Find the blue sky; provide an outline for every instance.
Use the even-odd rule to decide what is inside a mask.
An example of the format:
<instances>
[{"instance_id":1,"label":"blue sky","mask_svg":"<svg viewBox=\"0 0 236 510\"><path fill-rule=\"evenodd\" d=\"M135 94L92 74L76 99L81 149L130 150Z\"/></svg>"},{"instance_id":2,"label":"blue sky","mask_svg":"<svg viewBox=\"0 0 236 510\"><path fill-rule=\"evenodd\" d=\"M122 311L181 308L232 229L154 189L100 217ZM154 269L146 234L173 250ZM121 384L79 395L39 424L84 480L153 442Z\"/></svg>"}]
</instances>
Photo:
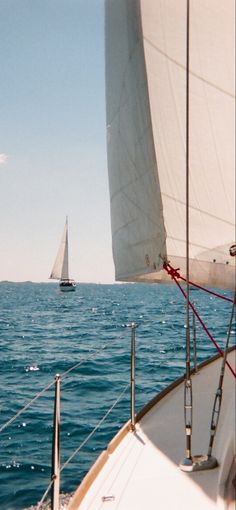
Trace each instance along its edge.
<instances>
[{"instance_id":1,"label":"blue sky","mask_svg":"<svg viewBox=\"0 0 236 510\"><path fill-rule=\"evenodd\" d=\"M104 0L0 0L0 57L1 67L0 90L0 235L1 239L0 260L0 280L31 281L47 281L58 247L67 214L69 218L70 260L70 273L77 281L106 283L115 281L111 247L110 220L106 151L104 57Z\"/></svg>"}]
</instances>

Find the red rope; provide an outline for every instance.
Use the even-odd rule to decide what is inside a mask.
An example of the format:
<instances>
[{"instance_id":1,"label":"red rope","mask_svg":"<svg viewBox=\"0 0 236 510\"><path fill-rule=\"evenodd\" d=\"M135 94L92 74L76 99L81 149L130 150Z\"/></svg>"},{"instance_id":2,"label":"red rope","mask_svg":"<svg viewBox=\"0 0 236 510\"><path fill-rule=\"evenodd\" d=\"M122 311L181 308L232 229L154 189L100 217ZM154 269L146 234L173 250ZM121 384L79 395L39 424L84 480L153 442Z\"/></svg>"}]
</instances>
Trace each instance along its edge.
<instances>
[{"instance_id":1,"label":"red rope","mask_svg":"<svg viewBox=\"0 0 236 510\"><path fill-rule=\"evenodd\" d=\"M233 303L233 301L232 299L217 293L201 286L191 281L189 281L189 284L204 291L217 297L223 300ZM174 269L169 263L164 263L163 267L165 268L168 273L173 279L173 275L174 276L186 282L186 279L180 275L179 271L179 267L178 269Z\"/></svg>"},{"instance_id":2,"label":"red rope","mask_svg":"<svg viewBox=\"0 0 236 510\"><path fill-rule=\"evenodd\" d=\"M212 336L204 323L198 313L190 301L189 304L190 307L201 324L206 333L209 337L220 354L223 358L224 354L223 352L220 348ZM175 269L170 266L169 266L165 263L163 267L172 278L175 282L186 299L187 298L186 294L177 280L179 274L178 271L180 269ZM226 363L231 372L234 376L236 379L236 374L234 370L226 359Z\"/></svg>"}]
</instances>

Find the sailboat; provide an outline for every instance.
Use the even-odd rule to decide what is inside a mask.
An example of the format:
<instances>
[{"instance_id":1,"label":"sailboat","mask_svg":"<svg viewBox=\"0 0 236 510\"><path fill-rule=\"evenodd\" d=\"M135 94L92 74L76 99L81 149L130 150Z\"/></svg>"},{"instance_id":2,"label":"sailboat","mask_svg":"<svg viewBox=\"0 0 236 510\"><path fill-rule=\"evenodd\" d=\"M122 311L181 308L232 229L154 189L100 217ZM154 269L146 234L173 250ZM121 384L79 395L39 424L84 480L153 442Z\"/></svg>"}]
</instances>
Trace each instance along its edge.
<instances>
[{"instance_id":1,"label":"sailboat","mask_svg":"<svg viewBox=\"0 0 236 510\"><path fill-rule=\"evenodd\" d=\"M114 509L119 510L194 510L233 509L235 502L235 347L230 347L235 306L235 254L235 126L235 55L235 3L231 0L106 0L105 8L107 133L113 255L117 281L174 282L180 289L186 309L186 366L184 375L164 390L127 422L101 454L76 491L69 504L68 510ZM220 349L190 298L190 286L229 301L229 314L225 330L225 348ZM214 357L193 368L190 353L190 310L195 316L218 351ZM157 289L161 294L163 286L158 284Z\"/></svg>"},{"instance_id":2,"label":"sailboat","mask_svg":"<svg viewBox=\"0 0 236 510\"><path fill-rule=\"evenodd\" d=\"M69 278L69 271L68 248L68 219L66 216L66 221L61 241L55 261L50 275L50 279L55 279L59 280L59 287L61 291L66 292L70 291L74 291L76 287L75 281Z\"/></svg>"}]
</instances>

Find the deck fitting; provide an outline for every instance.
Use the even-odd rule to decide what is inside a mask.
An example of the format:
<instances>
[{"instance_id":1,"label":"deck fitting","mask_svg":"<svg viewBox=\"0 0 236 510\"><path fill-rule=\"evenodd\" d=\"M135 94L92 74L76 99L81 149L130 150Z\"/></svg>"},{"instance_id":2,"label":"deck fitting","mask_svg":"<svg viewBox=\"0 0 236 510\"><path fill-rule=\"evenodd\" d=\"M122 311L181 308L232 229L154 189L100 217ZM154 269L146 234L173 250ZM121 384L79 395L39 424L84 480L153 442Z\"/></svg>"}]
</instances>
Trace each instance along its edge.
<instances>
[{"instance_id":1,"label":"deck fitting","mask_svg":"<svg viewBox=\"0 0 236 510\"><path fill-rule=\"evenodd\" d=\"M190 458L185 458L179 465L180 469L183 471L190 472L213 469L218 466L218 463L216 458L209 455L197 455Z\"/></svg>"}]
</instances>

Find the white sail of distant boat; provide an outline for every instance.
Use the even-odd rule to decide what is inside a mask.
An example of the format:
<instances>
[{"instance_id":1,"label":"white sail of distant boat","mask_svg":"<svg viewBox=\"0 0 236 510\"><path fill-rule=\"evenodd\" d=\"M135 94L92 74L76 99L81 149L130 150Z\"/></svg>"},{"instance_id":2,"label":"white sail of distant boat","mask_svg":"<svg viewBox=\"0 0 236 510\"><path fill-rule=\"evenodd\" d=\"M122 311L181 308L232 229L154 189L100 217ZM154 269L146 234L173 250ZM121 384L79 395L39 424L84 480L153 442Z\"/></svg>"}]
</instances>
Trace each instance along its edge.
<instances>
[{"instance_id":1,"label":"white sail of distant boat","mask_svg":"<svg viewBox=\"0 0 236 510\"><path fill-rule=\"evenodd\" d=\"M229 300L228 320L218 337L225 340L223 351L217 344L189 297L189 285L213 293L212 287L235 290L235 0L106 0L105 38L106 44L106 82L108 161L113 253L117 281L175 281L184 297L186 362L184 376L165 389L134 416L133 410L130 419L101 454L72 497L68 510L94 510L105 508L120 510L227 510L233 510L235 502L235 348L229 349L235 306L235 295L215 292L215 298ZM189 313L190 309L221 355L191 368ZM157 296L162 292L162 285L157 285ZM131 394L131 410L135 404Z\"/></svg>"},{"instance_id":2,"label":"white sail of distant boat","mask_svg":"<svg viewBox=\"0 0 236 510\"><path fill-rule=\"evenodd\" d=\"M69 279L69 269L68 246L68 219L67 217L61 241L55 261L51 272L50 279L55 279L60 280L59 286L61 291L68 291L75 290L76 286L74 280Z\"/></svg>"}]
</instances>

